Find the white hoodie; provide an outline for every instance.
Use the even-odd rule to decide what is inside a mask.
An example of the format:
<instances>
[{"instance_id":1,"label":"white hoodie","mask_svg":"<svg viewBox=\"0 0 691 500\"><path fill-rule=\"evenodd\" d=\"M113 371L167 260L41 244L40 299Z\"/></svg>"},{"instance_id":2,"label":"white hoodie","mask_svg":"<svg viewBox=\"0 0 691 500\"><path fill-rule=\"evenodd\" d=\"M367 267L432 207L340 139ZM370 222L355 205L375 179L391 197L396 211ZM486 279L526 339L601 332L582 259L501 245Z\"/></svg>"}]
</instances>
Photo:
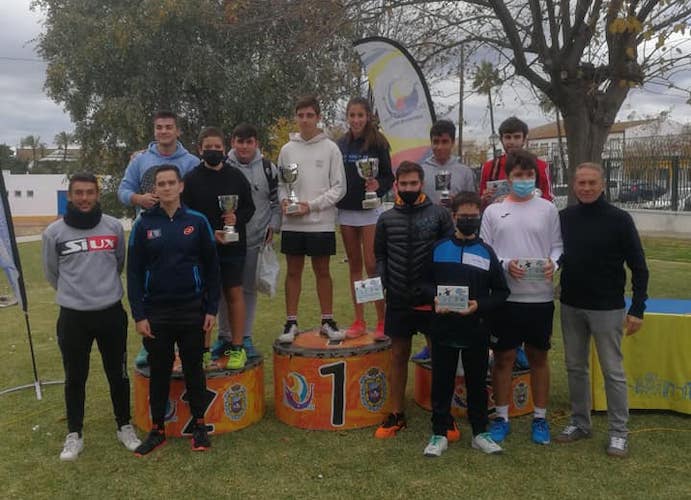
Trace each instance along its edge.
<instances>
[{"instance_id":1,"label":"white hoodie","mask_svg":"<svg viewBox=\"0 0 691 500\"><path fill-rule=\"evenodd\" d=\"M281 231L322 232L334 231L337 212L335 205L346 193L345 172L341 153L337 145L321 132L307 142L297 133L291 133L289 142L282 147L277 161L279 168L296 162L299 166L298 180L292 185L299 201L309 203L310 212L302 216L283 216ZM278 197L280 203L288 197L288 187L279 175Z\"/></svg>"}]
</instances>

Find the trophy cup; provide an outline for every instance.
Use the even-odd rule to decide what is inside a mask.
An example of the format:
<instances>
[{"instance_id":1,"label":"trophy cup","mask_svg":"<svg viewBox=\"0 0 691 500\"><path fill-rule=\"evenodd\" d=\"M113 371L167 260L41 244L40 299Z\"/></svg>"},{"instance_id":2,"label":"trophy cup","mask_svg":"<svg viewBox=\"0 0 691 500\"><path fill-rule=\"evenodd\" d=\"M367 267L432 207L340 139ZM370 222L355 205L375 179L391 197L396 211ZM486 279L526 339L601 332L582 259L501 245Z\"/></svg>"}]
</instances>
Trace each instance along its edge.
<instances>
[{"instance_id":1,"label":"trophy cup","mask_svg":"<svg viewBox=\"0 0 691 500\"><path fill-rule=\"evenodd\" d=\"M283 183L288 184L288 197L289 203L286 209L286 214L293 214L299 212L300 208L298 202L298 198L294 190L294 184L298 178L299 166L296 162L291 164L279 166L279 172Z\"/></svg>"},{"instance_id":2,"label":"trophy cup","mask_svg":"<svg viewBox=\"0 0 691 500\"><path fill-rule=\"evenodd\" d=\"M219 195L218 198L219 206L223 213L232 213L237 209L238 201L238 195ZM224 233L223 240L228 243L233 242L237 242L239 239L239 234L235 230L234 225L224 225L223 230Z\"/></svg>"},{"instance_id":3,"label":"trophy cup","mask_svg":"<svg viewBox=\"0 0 691 500\"><path fill-rule=\"evenodd\" d=\"M451 173L446 170L439 170L435 175L435 190L440 192L440 202L443 204L447 204L450 199L450 191Z\"/></svg>"},{"instance_id":4,"label":"trophy cup","mask_svg":"<svg viewBox=\"0 0 691 500\"><path fill-rule=\"evenodd\" d=\"M366 181L376 178L378 174L378 164L379 160L376 158L364 158L356 161L356 166L359 176ZM362 209L373 209L379 207L381 203L375 192L365 191L365 198L362 202Z\"/></svg>"}]
</instances>

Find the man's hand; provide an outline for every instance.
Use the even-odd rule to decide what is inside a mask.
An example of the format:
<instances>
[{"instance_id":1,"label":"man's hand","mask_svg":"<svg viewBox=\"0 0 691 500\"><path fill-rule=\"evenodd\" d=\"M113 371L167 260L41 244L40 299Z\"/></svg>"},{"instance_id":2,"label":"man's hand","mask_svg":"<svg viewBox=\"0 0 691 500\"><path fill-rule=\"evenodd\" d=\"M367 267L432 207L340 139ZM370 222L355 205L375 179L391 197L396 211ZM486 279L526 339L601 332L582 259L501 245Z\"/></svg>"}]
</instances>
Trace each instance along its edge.
<instances>
[{"instance_id":1,"label":"man's hand","mask_svg":"<svg viewBox=\"0 0 691 500\"><path fill-rule=\"evenodd\" d=\"M489 204L491 203L496 191L496 187L489 188L489 186L483 193L481 197L483 204Z\"/></svg>"},{"instance_id":2,"label":"man's hand","mask_svg":"<svg viewBox=\"0 0 691 500\"><path fill-rule=\"evenodd\" d=\"M522 279L525 275L526 271L518 266L518 261L515 259L509 262L508 271L511 277L515 279Z\"/></svg>"},{"instance_id":3,"label":"man's hand","mask_svg":"<svg viewBox=\"0 0 691 500\"><path fill-rule=\"evenodd\" d=\"M447 314L451 312L449 308L443 307L439 307L438 300L439 299L435 296L434 300L434 304L435 312L439 314Z\"/></svg>"},{"instance_id":4,"label":"man's hand","mask_svg":"<svg viewBox=\"0 0 691 500\"><path fill-rule=\"evenodd\" d=\"M458 315L459 314L463 316L467 316L472 314L476 312L478 308L478 302L475 300L469 300L468 303L468 307L462 311L458 311Z\"/></svg>"},{"instance_id":5,"label":"man's hand","mask_svg":"<svg viewBox=\"0 0 691 500\"><path fill-rule=\"evenodd\" d=\"M222 214L222 219L225 225L235 225L237 221L237 220L236 216L234 212L226 212Z\"/></svg>"},{"instance_id":6,"label":"man's hand","mask_svg":"<svg viewBox=\"0 0 691 500\"><path fill-rule=\"evenodd\" d=\"M266 236L265 235L264 245L271 245L273 242L273 235L274 235L273 231L271 227L267 227Z\"/></svg>"},{"instance_id":7,"label":"man's hand","mask_svg":"<svg viewBox=\"0 0 691 500\"><path fill-rule=\"evenodd\" d=\"M631 315L627 315L625 319L623 327L625 336L629 336L635 334L642 327L643 323L643 319Z\"/></svg>"},{"instance_id":8,"label":"man's hand","mask_svg":"<svg viewBox=\"0 0 691 500\"><path fill-rule=\"evenodd\" d=\"M555 265L553 261L549 258L543 268L544 275L546 281L551 282L553 279L555 269Z\"/></svg>"},{"instance_id":9,"label":"man's hand","mask_svg":"<svg viewBox=\"0 0 691 500\"><path fill-rule=\"evenodd\" d=\"M135 323L135 326L137 333L146 338L156 338L152 333L150 325L148 319L144 319Z\"/></svg>"},{"instance_id":10,"label":"man's hand","mask_svg":"<svg viewBox=\"0 0 691 500\"><path fill-rule=\"evenodd\" d=\"M217 244L226 245L230 243L231 242L226 241L225 238L225 232L222 230L215 230L214 233L214 238Z\"/></svg>"},{"instance_id":11,"label":"man's hand","mask_svg":"<svg viewBox=\"0 0 691 500\"><path fill-rule=\"evenodd\" d=\"M206 314L204 319L203 328L204 333L206 334L210 333L213 329L215 324L216 317L214 315Z\"/></svg>"},{"instance_id":12,"label":"man's hand","mask_svg":"<svg viewBox=\"0 0 691 500\"><path fill-rule=\"evenodd\" d=\"M366 180L365 185L365 190L368 192L376 192L379 188L380 186L378 180L374 179L375 178L371 178Z\"/></svg>"},{"instance_id":13,"label":"man's hand","mask_svg":"<svg viewBox=\"0 0 691 500\"><path fill-rule=\"evenodd\" d=\"M145 209L148 209L155 205L159 201L157 196L152 193L146 193L142 194L133 194L131 197L131 202L133 205L137 205Z\"/></svg>"}]
</instances>

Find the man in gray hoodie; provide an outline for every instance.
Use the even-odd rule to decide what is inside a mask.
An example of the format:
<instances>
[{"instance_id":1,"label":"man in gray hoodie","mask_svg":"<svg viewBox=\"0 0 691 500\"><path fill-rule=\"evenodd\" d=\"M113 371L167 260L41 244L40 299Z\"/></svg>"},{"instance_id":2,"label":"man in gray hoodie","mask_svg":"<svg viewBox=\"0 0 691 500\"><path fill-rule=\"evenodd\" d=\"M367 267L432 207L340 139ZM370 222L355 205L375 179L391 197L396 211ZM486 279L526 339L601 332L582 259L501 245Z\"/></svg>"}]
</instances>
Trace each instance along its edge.
<instances>
[{"instance_id":1,"label":"man in gray hoodie","mask_svg":"<svg viewBox=\"0 0 691 500\"><path fill-rule=\"evenodd\" d=\"M257 293L256 280L257 266L260 249L264 246L273 244L273 233L280 231L281 216L277 193L278 179L277 168L267 159L263 157L259 148L258 131L253 125L242 123L233 130L230 140L231 149L228 154L227 163L241 171L250 183L255 210L254 214L246 225L246 241L247 247L242 282L246 316L243 335L243 346L249 359L260 356L252 341L253 326L256 313ZM219 327L218 339L212 348L212 358L217 359L229 348L231 336L227 313L224 308L219 308L218 321Z\"/></svg>"},{"instance_id":2,"label":"man in gray hoodie","mask_svg":"<svg viewBox=\"0 0 691 500\"><path fill-rule=\"evenodd\" d=\"M67 210L63 219L55 221L44 231L42 255L45 276L57 293L56 300L60 307L57 329L57 337L62 356L65 375L65 398L67 415L68 433L60 457L61 461L76 460L83 447L82 431L84 415L85 390L92 344L96 340L110 388L110 393L117 424L117 438L132 452L140 443L130 422L130 386L126 370L127 316L121 304L123 289L120 277L125 258L124 230L118 220L101 212L97 179L91 174L73 174L69 181Z\"/></svg>"}]
</instances>

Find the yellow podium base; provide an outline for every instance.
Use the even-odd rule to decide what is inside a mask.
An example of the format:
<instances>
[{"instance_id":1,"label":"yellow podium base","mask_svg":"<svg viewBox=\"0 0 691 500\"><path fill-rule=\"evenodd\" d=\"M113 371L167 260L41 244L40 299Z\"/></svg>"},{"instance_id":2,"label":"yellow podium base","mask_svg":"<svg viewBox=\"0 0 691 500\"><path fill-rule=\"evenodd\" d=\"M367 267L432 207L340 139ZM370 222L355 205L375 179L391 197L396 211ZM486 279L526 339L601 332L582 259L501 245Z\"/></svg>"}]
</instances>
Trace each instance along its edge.
<instances>
[{"instance_id":1,"label":"yellow podium base","mask_svg":"<svg viewBox=\"0 0 691 500\"><path fill-rule=\"evenodd\" d=\"M274 392L277 418L288 425L304 429L323 430L338 430L360 428L379 424L389 410L391 350L390 341L376 342L370 334L357 338L334 343L319 335L318 329L300 333L291 345L274 343Z\"/></svg>"},{"instance_id":2,"label":"yellow podium base","mask_svg":"<svg viewBox=\"0 0 691 500\"><path fill-rule=\"evenodd\" d=\"M206 381L208 402L204 417L210 433L218 434L239 430L260 421L264 413L264 389L263 358L250 359L243 370L231 371L222 370L218 367L225 366L225 358L221 358L212 370L206 372ZM171 379L170 392L165 416L166 434L170 436L190 435L193 421L188 403L184 400L185 386L183 376L179 369L179 359L177 359ZM135 368L134 383L134 422L141 430L148 431L151 427L151 420L149 408L149 368Z\"/></svg>"},{"instance_id":3,"label":"yellow podium base","mask_svg":"<svg viewBox=\"0 0 691 500\"><path fill-rule=\"evenodd\" d=\"M534 409L530 381L530 373L528 369L524 371L515 371L512 376L512 389L509 407L509 416L514 417L532 413ZM431 394L432 372L430 363L415 363L414 399L417 404L426 410L431 411ZM451 414L457 417L464 417L467 413L467 395L463 375L457 375L455 381L455 389L452 397ZM495 406L491 381L489 376L487 380L488 402L488 410L491 415Z\"/></svg>"}]
</instances>

